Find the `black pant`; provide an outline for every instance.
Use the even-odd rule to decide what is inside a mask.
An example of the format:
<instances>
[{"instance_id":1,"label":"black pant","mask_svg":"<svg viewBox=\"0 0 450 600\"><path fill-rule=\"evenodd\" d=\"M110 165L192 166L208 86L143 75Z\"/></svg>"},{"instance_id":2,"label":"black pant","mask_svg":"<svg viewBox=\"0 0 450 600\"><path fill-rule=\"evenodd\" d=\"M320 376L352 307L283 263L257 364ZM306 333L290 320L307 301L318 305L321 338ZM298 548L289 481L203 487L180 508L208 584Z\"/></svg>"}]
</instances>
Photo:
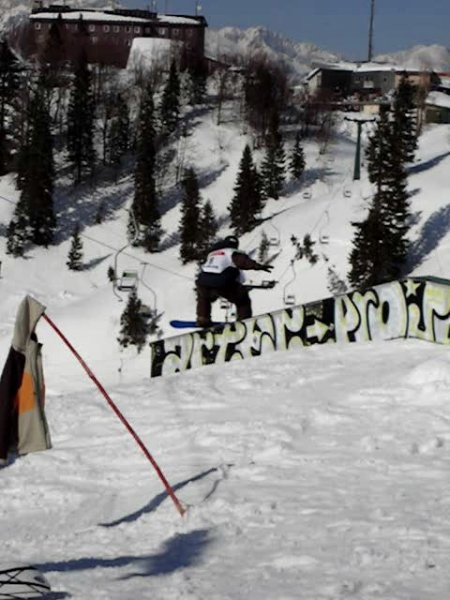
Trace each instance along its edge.
<instances>
[{"instance_id":1,"label":"black pant","mask_svg":"<svg viewBox=\"0 0 450 600\"><path fill-rule=\"evenodd\" d=\"M233 281L227 285L219 288L207 287L197 284L197 324L202 327L208 326L211 320L211 304L220 297L224 298L236 306L237 314L237 319L241 320L252 316L252 311L251 302L248 291L242 284L237 281Z\"/></svg>"}]
</instances>

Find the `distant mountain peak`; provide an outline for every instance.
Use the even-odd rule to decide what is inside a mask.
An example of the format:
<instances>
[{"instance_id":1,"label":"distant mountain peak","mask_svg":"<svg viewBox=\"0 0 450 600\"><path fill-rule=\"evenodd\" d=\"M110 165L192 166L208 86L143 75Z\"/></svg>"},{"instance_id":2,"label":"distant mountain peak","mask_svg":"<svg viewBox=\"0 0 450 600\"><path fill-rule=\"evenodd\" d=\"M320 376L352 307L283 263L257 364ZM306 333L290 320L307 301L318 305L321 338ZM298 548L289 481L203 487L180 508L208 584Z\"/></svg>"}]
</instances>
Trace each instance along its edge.
<instances>
[{"instance_id":1,"label":"distant mountain peak","mask_svg":"<svg viewBox=\"0 0 450 600\"><path fill-rule=\"evenodd\" d=\"M206 51L208 55L218 59L228 56L242 55L246 57L261 53L266 55L275 62L286 68L292 79L302 79L309 71L313 62L335 62L341 58L339 56L323 50L309 42L296 42L280 34L261 26L256 26L245 29L234 27L225 27L217 30L213 29L206 29Z\"/></svg>"}]
</instances>

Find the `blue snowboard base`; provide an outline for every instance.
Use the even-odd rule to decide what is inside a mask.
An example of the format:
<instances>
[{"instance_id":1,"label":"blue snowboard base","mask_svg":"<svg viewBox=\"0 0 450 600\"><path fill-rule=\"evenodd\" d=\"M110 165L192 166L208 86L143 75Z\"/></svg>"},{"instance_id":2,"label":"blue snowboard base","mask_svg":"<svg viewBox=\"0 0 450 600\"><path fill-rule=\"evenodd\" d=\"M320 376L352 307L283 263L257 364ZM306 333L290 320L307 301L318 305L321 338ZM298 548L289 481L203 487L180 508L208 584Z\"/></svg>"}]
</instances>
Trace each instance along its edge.
<instances>
[{"instance_id":1,"label":"blue snowboard base","mask_svg":"<svg viewBox=\"0 0 450 600\"><path fill-rule=\"evenodd\" d=\"M193 328L202 329L197 326L196 321L184 320L170 320L170 325L175 328ZM221 326L219 325L224 325L227 323L223 322L212 322L210 326L210 327Z\"/></svg>"}]
</instances>

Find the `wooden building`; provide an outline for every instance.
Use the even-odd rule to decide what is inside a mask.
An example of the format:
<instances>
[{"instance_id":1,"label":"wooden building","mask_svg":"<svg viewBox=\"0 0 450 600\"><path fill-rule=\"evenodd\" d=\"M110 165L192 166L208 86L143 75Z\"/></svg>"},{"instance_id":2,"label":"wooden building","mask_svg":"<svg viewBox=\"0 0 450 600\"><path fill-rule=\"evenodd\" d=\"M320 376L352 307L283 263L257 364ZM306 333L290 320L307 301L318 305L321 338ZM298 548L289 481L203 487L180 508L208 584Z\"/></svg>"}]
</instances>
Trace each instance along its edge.
<instances>
[{"instance_id":1,"label":"wooden building","mask_svg":"<svg viewBox=\"0 0 450 600\"><path fill-rule=\"evenodd\" d=\"M65 5L50 5L46 7L40 2L34 4L26 27L21 33L20 39L13 44L22 55L31 60L50 62L64 62L76 60L83 51L89 62L124 68L127 64L129 54L133 39L139 37L162 38L179 42L183 52L183 60L187 63L197 63L204 60L204 45L206 22L204 16L172 15L162 15L147 10L133 9L75 9Z\"/></svg>"}]
</instances>

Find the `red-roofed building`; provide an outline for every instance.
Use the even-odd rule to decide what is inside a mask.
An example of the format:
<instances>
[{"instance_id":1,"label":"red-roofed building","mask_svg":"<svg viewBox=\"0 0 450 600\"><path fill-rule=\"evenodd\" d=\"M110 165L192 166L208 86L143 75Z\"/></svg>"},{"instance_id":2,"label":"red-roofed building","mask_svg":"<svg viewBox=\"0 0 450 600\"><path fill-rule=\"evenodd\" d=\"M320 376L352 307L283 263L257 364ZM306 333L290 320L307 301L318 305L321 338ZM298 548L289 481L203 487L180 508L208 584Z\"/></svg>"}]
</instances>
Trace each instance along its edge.
<instances>
[{"instance_id":1,"label":"red-roofed building","mask_svg":"<svg viewBox=\"0 0 450 600\"><path fill-rule=\"evenodd\" d=\"M65 5L50 5L45 8L41 2L34 4L27 25L18 38L12 40L12 45L26 58L38 61L53 62L75 61L82 51L86 53L89 62L125 68L133 40L137 37L163 38L180 42L183 50L183 59L187 62L197 62L204 59L204 41L207 22L203 16L172 15L162 15L147 10L133 9L75 9Z\"/></svg>"}]
</instances>

